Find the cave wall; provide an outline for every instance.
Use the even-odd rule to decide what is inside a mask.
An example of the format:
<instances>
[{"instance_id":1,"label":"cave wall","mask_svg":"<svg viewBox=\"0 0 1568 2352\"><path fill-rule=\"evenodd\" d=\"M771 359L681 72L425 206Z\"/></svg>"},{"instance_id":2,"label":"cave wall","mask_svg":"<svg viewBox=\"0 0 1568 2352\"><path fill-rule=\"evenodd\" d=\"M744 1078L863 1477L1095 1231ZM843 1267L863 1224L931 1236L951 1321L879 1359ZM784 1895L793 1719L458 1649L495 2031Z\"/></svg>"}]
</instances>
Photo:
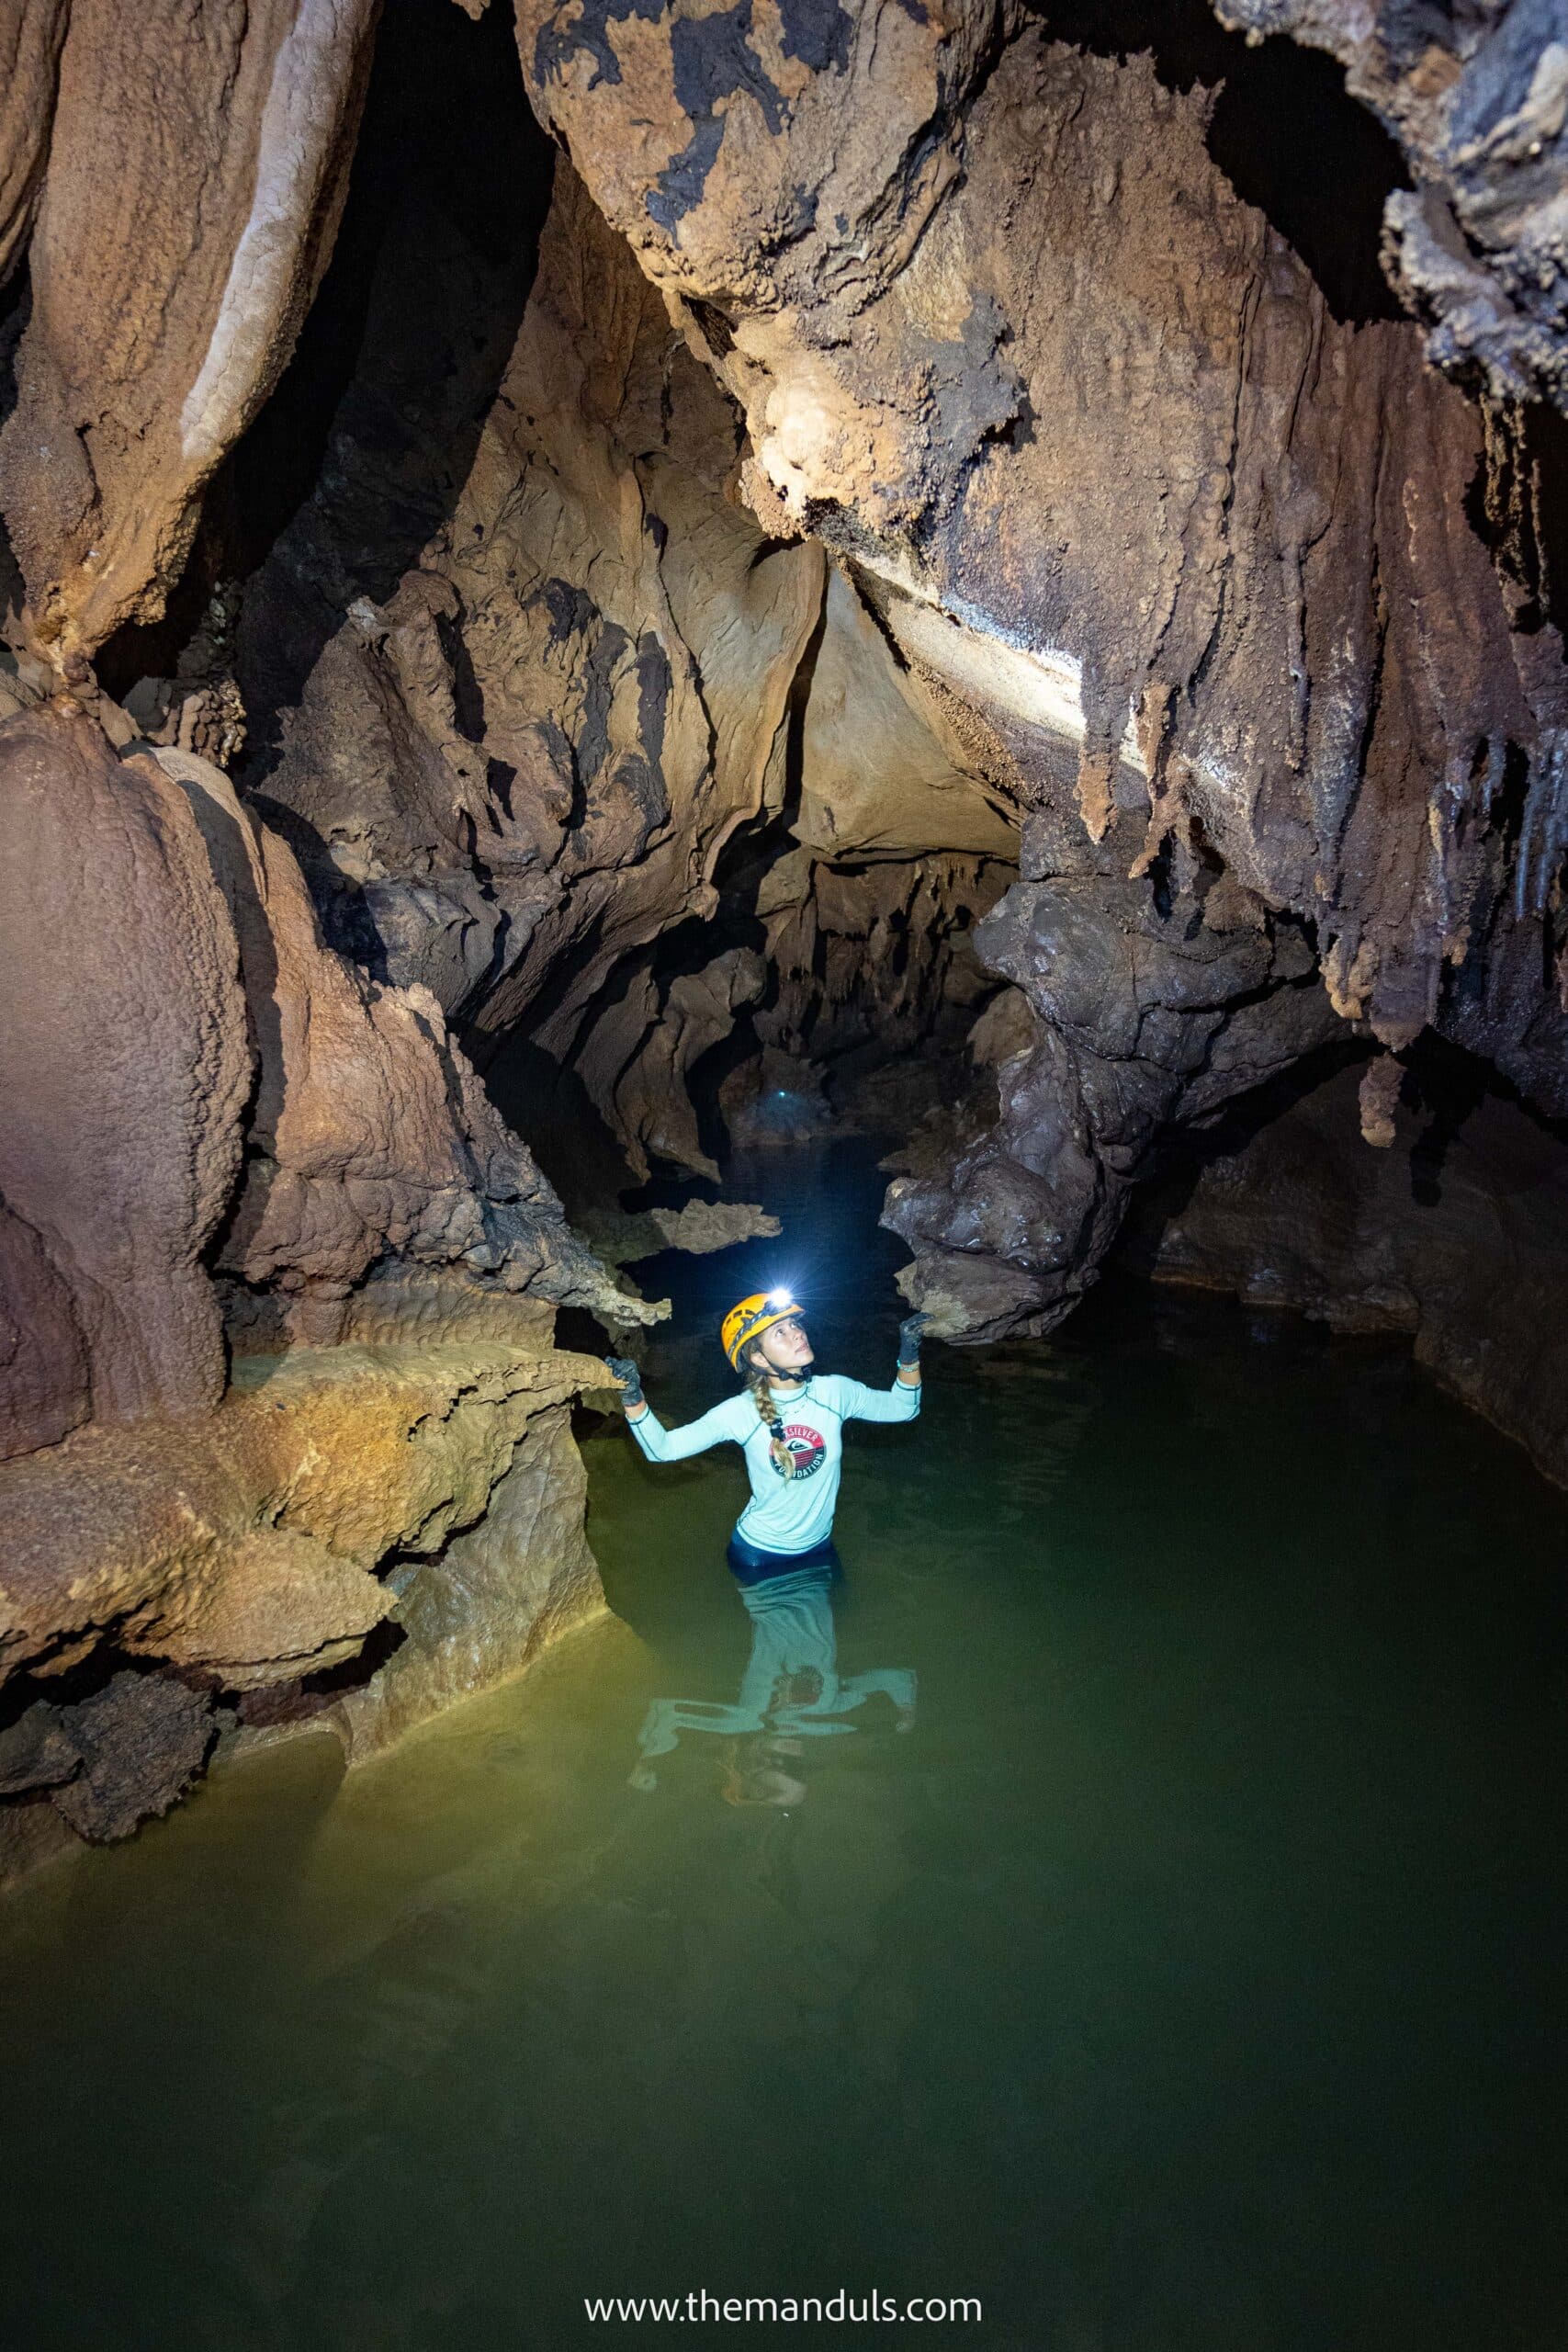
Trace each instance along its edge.
<instances>
[{"instance_id":1,"label":"cave wall","mask_svg":"<svg viewBox=\"0 0 1568 2352\"><path fill-rule=\"evenodd\" d=\"M639 1176L654 1156L711 1174L686 1087L693 1068L754 1006L758 1044L808 1055L807 1031L835 1051L824 1009L853 992L849 970L813 970L818 940L852 937L867 982L892 903L928 894L894 999L921 1005L919 1021L896 1020L898 1043L931 1025L948 958L944 941L977 857L1016 862L1016 820L936 733L862 599L810 540L770 540L739 494L743 422L563 161L525 312L452 507L380 603L355 587L367 515L405 489L412 434L385 410L389 384L423 401L432 354L409 360L400 244L372 289L366 350L333 428L342 457L239 596L238 673L262 749L242 767L250 792L298 845L336 939L375 970L431 987L480 1052L519 1026L557 1060L571 1060ZM290 628L312 650L296 707L268 720ZM438 325L444 379L457 381L472 314ZM780 868L799 844L818 855L792 866L799 887L791 927ZM813 876L829 876L835 913L823 920ZM960 884L951 853L973 853Z\"/></svg>"},{"instance_id":2,"label":"cave wall","mask_svg":"<svg viewBox=\"0 0 1568 2352\"><path fill-rule=\"evenodd\" d=\"M730 830L779 793L787 699L821 599L822 557L814 547L768 548L754 524L722 495L739 436L730 405L671 334L660 302L562 165L526 311L454 508L381 606L359 597L325 646L283 729L281 758L252 788L315 832L332 863L323 895L341 889L345 943L357 916L380 941L388 971L438 986L451 1009L491 1032L518 1020L553 977L558 998L537 1026L547 1048L569 1042L619 958L689 914L711 911L710 868ZM274 611L300 594L333 600L332 547L344 505L335 482L309 506L245 597L244 638L270 637ZM376 467L376 441L354 435L355 467Z\"/></svg>"},{"instance_id":3,"label":"cave wall","mask_svg":"<svg viewBox=\"0 0 1568 2352\"><path fill-rule=\"evenodd\" d=\"M1348 88L1397 136L1417 178L1413 189L1391 192L1385 210L1384 247L1389 275L1412 311L1429 323L1426 349L1432 362L1502 406L1539 399L1568 410L1568 240L1561 191L1568 162L1568 45L1561 10L1552 0L1504 0L1502 5L1449 7L1351 5L1351 0L1215 0L1223 20L1257 38L1280 32L1329 52L1345 67Z\"/></svg>"},{"instance_id":4,"label":"cave wall","mask_svg":"<svg viewBox=\"0 0 1568 2352\"><path fill-rule=\"evenodd\" d=\"M1360 1070L1351 1066L1324 1078L1255 1131L1191 1147L1135 1206L1128 1261L1161 1280L1230 1293L1256 1310L1294 1309L1343 1336L1398 1336L1443 1385L1523 1446L1543 1476L1568 1487L1568 1316L1564 1316L1568 1173L1561 1141L1476 1066L1407 1074L1388 1107L1379 1149L1366 1146Z\"/></svg>"},{"instance_id":5,"label":"cave wall","mask_svg":"<svg viewBox=\"0 0 1568 2352\"><path fill-rule=\"evenodd\" d=\"M122 621L155 617L190 546L204 485L278 379L333 243L379 0L267 0L245 7L149 0L130 13L111 0L75 0L55 8L28 0L14 37L21 76L0 127L7 141L4 185L16 187L12 251L25 213L33 215L28 257L30 308L16 359L17 401L0 434L0 500L27 587L28 636L67 679L85 680L90 657Z\"/></svg>"},{"instance_id":6,"label":"cave wall","mask_svg":"<svg viewBox=\"0 0 1568 2352\"><path fill-rule=\"evenodd\" d=\"M367 17L335 22L332 76L290 84L306 28L216 22L207 49L176 17L148 23L119 141L89 198L130 219L172 119L211 97L203 74L231 76L201 164L220 198L163 186L148 270L128 290L152 324L119 343L113 311L61 311L49 276L81 223L77 129L118 69L84 7L64 47L48 184L26 157L17 220L38 204L0 492L17 560L0 684L11 858L4 1229L7 1506L24 1536L2 1632L10 1845L35 1843L40 1806L82 1820L91 1709L117 1835L184 1788L212 1741L330 1720L356 1755L478 1681L512 1669L597 1601L563 1399L597 1368L550 1345L558 1304L645 1319L569 1231L549 1186L488 1104L450 1024L479 1051L520 1023L587 1076L629 1156L708 1164L682 1082L755 997L758 1049L840 1052L865 1042L864 969L879 973L899 1037L919 1035L946 1003L953 928L994 899L1014 834L927 733L878 635L879 706L858 707L839 650L870 626L810 542L770 539L736 494L740 418L565 164L507 199L479 203L407 111L415 33L400 20L368 76ZM254 267L261 220L278 312L225 361L233 398L197 457L164 431L204 368L202 287ZM381 1480L367 1511L360 1470L431 1418L440 1474ZM50 1516L79 1484L101 1490L73 1544L50 1545ZM240 441L322 282L298 365ZM295 176L264 205L280 107ZM465 69L446 31L429 70L450 101ZM26 433L65 434L63 468L28 463ZM810 675L825 643L833 685L807 728ZM369 164L344 203L349 154L365 108ZM368 1644L358 1688L323 1689ZM74 472L84 503L65 517L54 493ZM776 869L799 842L792 898Z\"/></svg>"},{"instance_id":7,"label":"cave wall","mask_svg":"<svg viewBox=\"0 0 1568 2352\"><path fill-rule=\"evenodd\" d=\"M277 452L311 440L311 378L342 356L317 351L260 429L257 472L229 458L279 374L333 251L368 73L373 6L143 11L131 28L87 1L69 11L23 11L5 118L5 260L28 259L6 315L0 499L8 529L0 720L6 983L0 1033L0 1498L9 1541L0 1591L0 1877L75 1838L116 1838L175 1800L221 1743L328 1722L358 1755L450 1698L519 1668L542 1642L601 1606L567 1408L603 1366L553 1345L556 1308L569 1303L636 1325L663 1311L626 1295L574 1234L528 1152L498 1118L430 989L343 954L268 804L225 774L245 741L234 572L300 479ZM406 464L407 498L376 536L401 548L391 587L454 488ZM267 647L276 673L321 619L296 602ZM442 288L439 220L425 209L419 263ZM491 282L515 285L527 262L492 256ZM434 422L449 468L465 444ZM348 254L351 311L365 253Z\"/></svg>"}]
</instances>

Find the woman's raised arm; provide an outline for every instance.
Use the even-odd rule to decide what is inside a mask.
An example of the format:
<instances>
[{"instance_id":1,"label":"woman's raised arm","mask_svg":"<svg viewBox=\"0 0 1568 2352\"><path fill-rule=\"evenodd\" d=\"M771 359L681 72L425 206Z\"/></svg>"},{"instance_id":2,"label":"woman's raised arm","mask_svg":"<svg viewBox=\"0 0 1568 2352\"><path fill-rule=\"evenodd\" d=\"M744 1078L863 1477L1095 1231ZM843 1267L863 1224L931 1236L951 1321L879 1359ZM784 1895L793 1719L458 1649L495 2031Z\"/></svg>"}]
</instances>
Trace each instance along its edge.
<instances>
[{"instance_id":1,"label":"woman's raised arm","mask_svg":"<svg viewBox=\"0 0 1568 2352\"><path fill-rule=\"evenodd\" d=\"M638 1370L632 1359L607 1359L608 1367L622 1385L622 1400L626 1411L627 1425L648 1459L661 1463L686 1459L724 1442L736 1440L734 1399L726 1400L692 1422L667 1430L643 1396Z\"/></svg>"}]
</instances>

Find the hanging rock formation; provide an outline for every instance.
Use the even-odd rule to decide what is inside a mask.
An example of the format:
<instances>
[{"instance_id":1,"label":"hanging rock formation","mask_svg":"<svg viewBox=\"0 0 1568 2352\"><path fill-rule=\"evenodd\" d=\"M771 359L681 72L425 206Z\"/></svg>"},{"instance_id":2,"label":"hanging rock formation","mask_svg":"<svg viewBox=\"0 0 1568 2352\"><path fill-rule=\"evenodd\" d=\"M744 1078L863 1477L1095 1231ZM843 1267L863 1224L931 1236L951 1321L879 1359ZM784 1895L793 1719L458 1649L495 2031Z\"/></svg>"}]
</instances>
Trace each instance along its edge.
<instances>
[{"instance_id":1,"label":"hanging rock formation","mask_svg":"<svg viewBox=\"0 0 1568 2352\"><path fill-rule=\"evenodd\" d=\"M48 164L28 254L32 304L16 361L17 403L0 435L0 502L26 583L32 637L65 678L85 679L88 657L121 622L156 617L188 550L203 487L276 381L333 246L367 63L378 0L270 0L239 8L220 0L145 0L128 12L114 0L70 0L66 8L24 0L13 39L23 76L0 119L0 183L17 229L29 200L47 130ZM49 62L65 26L56 80Z\"/></svg>"},{"instance_id":2,"label":"hanging rock formation","mask_svg":"<svg viewBox=\"0 0 1568 2352\"><path fill-rule=\"evenodd\" d=\"M389 252L372 288L365 352L333 421L334 466L241 598L237 653L247 705L261 717L302 680L298 709L283 708L276 749L246 763L251 791L297 844L337 944L395 980L423 982L483 1041L525 1022L536 1043L576 1067L639 1176L650 1153L711 1173L685 1088L692 1067L753 1005L761 1041L799 1035L821 1011L779 939L788 894L778 858L805 842L863 944L886 900L936 896L903 931L915 946L905 990L928 1017L942 996L949 934L974 868L953 896L953 848L1014 862L1017 831L1006 807L979 794L906 684L866 609L810 541L770 539L739 497L742 421L566 164L559 165L528 304L463 481L412 563L378 604L357 588L373 515L408 509L474 389L470 323L496 297L471 259L456 273L475 297L462 322L410 318L401 251ZM682 925L715 927L708 956L671 965L666 944ZM407 344L434 324L450 404L429 413L430 351ZM817 935L815 866L795 865L797 910ZM833 972L825 993L881 1003L874 986Z\"/></svg>"},{"instance_id":3,"label":"hanging rock formation","mask_svg":"<svg viewBox=\"0 0 1568 2352\"><path fill-rule=\"evenodd\" d=\"M1334 1011L1398 1046L1432 1023L1489 1056L1547 1110L1563 1108L1568 1031L1554 981L1556 885L1564 850L1565 673L1554 628L1513 627L1517 596L1472 519L1470 491L1488 463L1477 413L1426 366L1416 329L1337 320L1302 262L1218 171L1206 147L1207 94L1166 87L1147 57L1114 62L1053 41L1032 22L977 5L941 17L893 5L750 17L587 16L535 3L520 10L522 53L535 101L748 419L745 494L774 531L808 530L838 553L920 690L1022 815L1026 888L1082 906L1089 874L1132 876L1142 904L1110 886L1095 922L1135 933L1194 924L1216 875L1253 924L1309 925ZM1046 1012L1055 1035L1038 1084L1010 1089L997 1146L942 1188L908 1187L888 1212L922 1252L917 1289L953 1288L952 1253L1004 1258L1036 1329L1068 1303L1112 1221L1057 1216L1053 1195L1083 1196L1074 1158L1100 1156L1100 1108L1080 1095L1073 1035ZM1100 857L1113 816L1144 808L1143 841L1130 859ZM998 1170L1033 1168L1049 1206L1021 1217ZM1026 895L989 932L998 944L1037 922L1042 900ZM1237 1071L1267 1066L1245 957L1247 1041ZM1293 1009L1274 1049L1282 1061L1300 1048ZM1200 990L1201 1028L1224 1011Z\"/></svg>"},{"instance_id":4,"label":"hanging rock formation","mask_svg":"<svg viewBox=\"0 0 1568 2352\"><path fill-rule=\"evenodd\" d=\"M343 618L344 537L378 495L389 496L405 437L353 389L343 405L352 494L334 482L305 509L245 600L241 649L265 648L314 605L337 621L283 730L282 757L254 787L318 839L317 891L339 907L343 939L378 942L391 977L425 979L452 1009L493 1028L517 1019L549 975L568 982L540 1039L559 1050L625 954L686 917L713 911L712 866L729 831L780 793L787 694L821 602L822 558L795 545L770 556L756 527L721 495L738 445L730 406L671 334L661 305L566 169L560 170L527 312L454 508L382 606L357 597ZM372 298L371 341L397 334L400 257L392 255Z\"/></svg>"}]
</instances>

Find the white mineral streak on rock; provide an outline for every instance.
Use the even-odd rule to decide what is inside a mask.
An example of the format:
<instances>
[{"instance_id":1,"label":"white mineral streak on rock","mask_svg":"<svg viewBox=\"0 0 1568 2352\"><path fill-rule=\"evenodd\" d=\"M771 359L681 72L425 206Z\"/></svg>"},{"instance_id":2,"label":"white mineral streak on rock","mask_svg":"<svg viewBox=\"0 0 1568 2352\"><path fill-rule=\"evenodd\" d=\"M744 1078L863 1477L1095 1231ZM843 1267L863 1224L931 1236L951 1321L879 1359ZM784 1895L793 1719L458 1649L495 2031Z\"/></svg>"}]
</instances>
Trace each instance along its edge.
<instances>
[{"instance_id":1,"label":"white mineral streak on rock","mask_svg":"<svg viewBox=\"0 0 1568 2352\"><path fill-rule=\"evenodd\" d=\"M896 584L910 601L899 605L891 623L905 650L937 674L979 711L1000 711L1043 733L1081 745L1086 736L1080 660L1064 649L1030 647L1018 637L1002 636L994 618L959 605L955 611L933 601L930 587L908 563L882 561L881 553L859 548L856 562ZM1122 762L1146 778L1149 771L1137 740L1133 712L1129 710L1120 748Z\"/></svg>"},{"instance_id":2,"label":"white mineral streak on rock","mask_svg":"<svg viewBox=\"0 0 1568 2352\"><path fill-rule=\"evenodd\" d=\"M254 195L249 218L236 247L207 355L181 411L182 456L197 464L216 461L240 427L240 410L260 374L263 355L288 299L292 273L339 127L342 76L333 70L333 51L355 40L368 0L301 0L295 22L279 45L258 137Z\"/></svg>"}]
</instances>

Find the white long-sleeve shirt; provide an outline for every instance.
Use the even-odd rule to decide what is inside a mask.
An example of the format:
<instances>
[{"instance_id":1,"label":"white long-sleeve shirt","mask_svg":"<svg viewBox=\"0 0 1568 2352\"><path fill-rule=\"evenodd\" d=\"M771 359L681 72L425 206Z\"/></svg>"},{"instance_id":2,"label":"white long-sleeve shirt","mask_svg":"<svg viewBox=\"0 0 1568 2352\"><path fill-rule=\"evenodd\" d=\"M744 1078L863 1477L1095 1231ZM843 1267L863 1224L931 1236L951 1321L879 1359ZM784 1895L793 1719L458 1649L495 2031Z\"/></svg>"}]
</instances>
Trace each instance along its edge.
<instances>
[{"instance_id":1,"label":"white long-sleeve shirt","mask_svg":"<svg viewBox=\"0 0 1568 2352\"><path fill-rule=\"evenodd\" d=\"M920 1411L920 1387L896 1379L889 1390L874 1391L844 1375L814 1375L794 1395L774 1397L795 1467L787 1479L773 1461L769 1429L761 1419L750 1389L726 1400L691 1423L667 1430L651 1409L627 1424L647 1457L658 1463L685 1459L724 1442L742 1447L751 1487L751 1499L737 1523L737 1533L758 1549L779 1554L803 1553L826 1541L830 1532L841 1474L841 1425L850 1419L888 1423L912 1420Z\"/></svg>"}]
</instances>

